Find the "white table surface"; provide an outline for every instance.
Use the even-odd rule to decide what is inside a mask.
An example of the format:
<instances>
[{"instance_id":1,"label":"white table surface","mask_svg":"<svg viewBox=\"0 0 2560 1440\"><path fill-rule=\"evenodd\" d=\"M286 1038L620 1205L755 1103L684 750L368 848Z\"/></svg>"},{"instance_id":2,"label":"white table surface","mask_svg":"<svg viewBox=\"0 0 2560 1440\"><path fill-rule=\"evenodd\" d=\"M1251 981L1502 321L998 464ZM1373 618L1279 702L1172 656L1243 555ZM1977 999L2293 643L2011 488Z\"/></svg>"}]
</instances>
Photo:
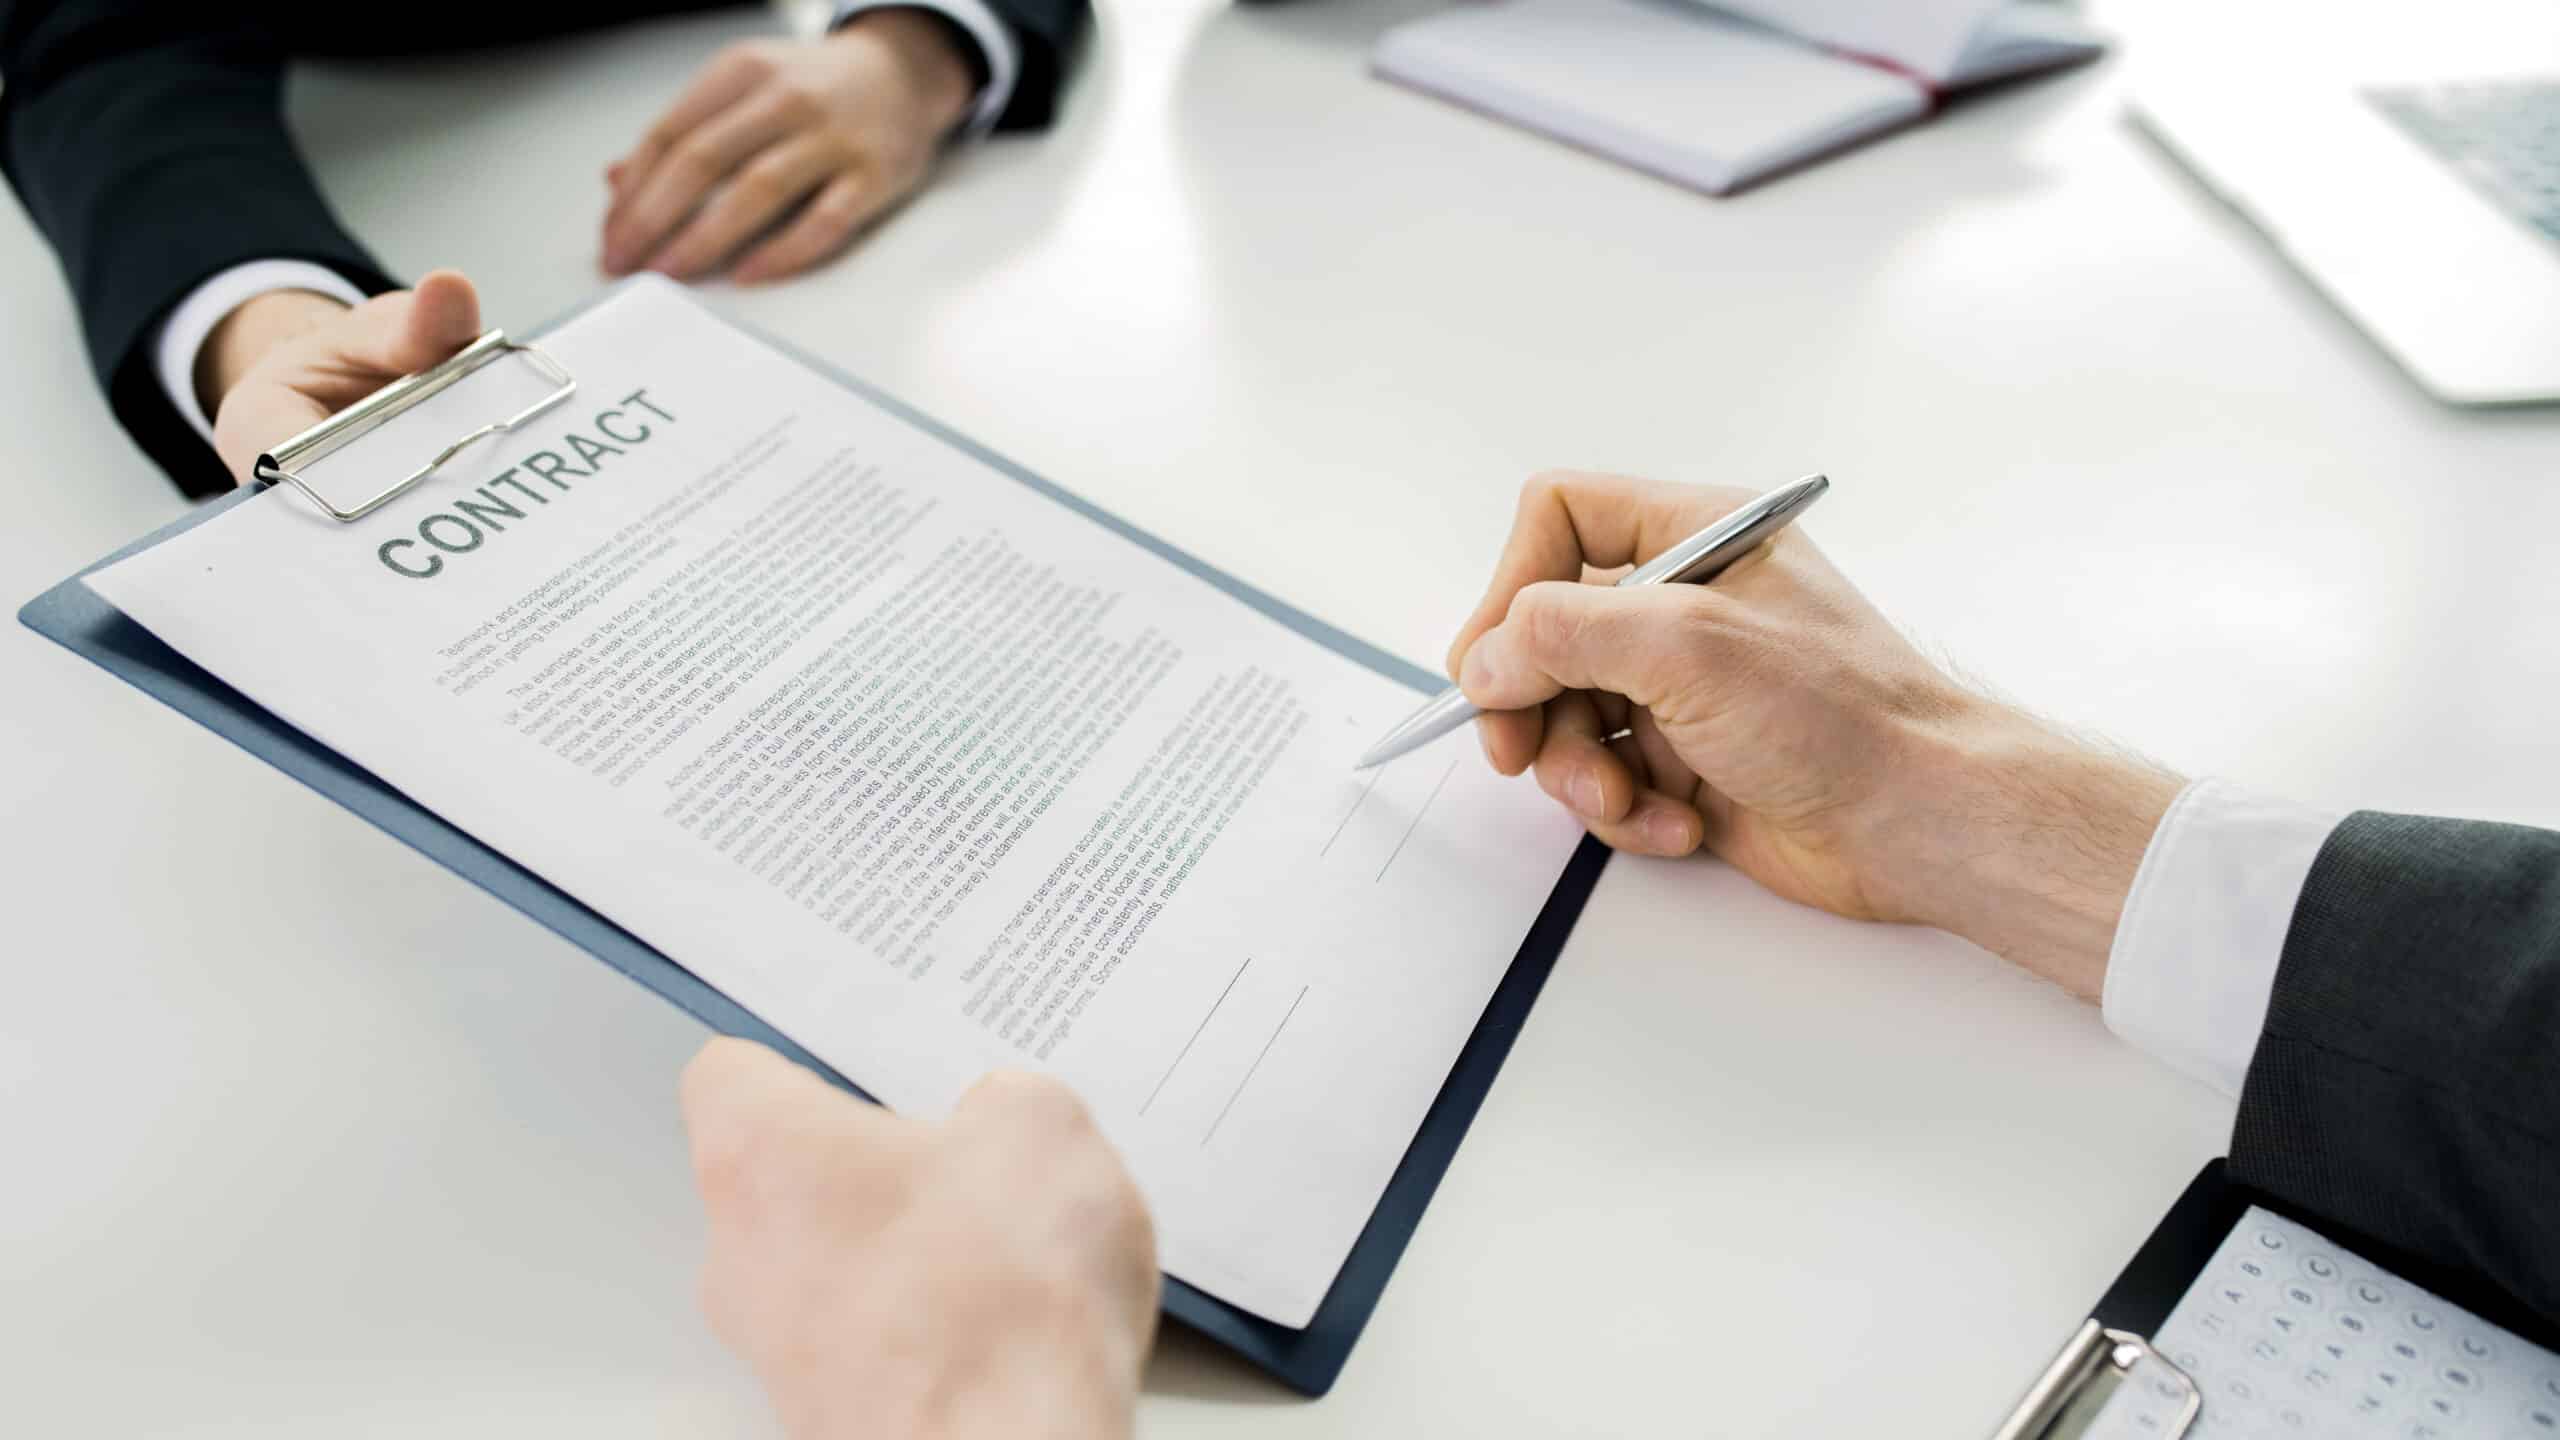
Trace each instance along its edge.
<instances>
[{"instance_id":1,"label":"white table surface","mask_svg":"<svg viewBox=\"0 0 2560 1440\"><path fill-rule=\"evenodd\" d=\"M2123 60L2004 93L1735 201L1715 203L1364 77L1365 46L1421 1L1107 0L1086 73L1056 132L971 153L892 226L813 280L714 302L869 378L1154 531L1353 631L1428 661L1476 592L1525 473L1564 464L1761 485L1822 467L1840 484L1811 530L1913 633L2023 701L2179 765L2326 801L2558 823L2560 412L2456 413L2433 404L2122 121ZM760 1399L693 1309L699 1231L671 1095L699 1027L491 899L121 685L13 626L0 640L0 852L8 987L0 1024L0 1428L31 1435L670 1435L766 1433ZM1769 899L1714 863L1613 862L1335 1393L1305 1404L1190 1337L1168 1337L1148 1378L1148 1435L1972 1435L1983 1433L2227 1131L2229 1104L2111 1039L2092 1010L1945 936L1843 923ZM502 322L538 322L589 294L602 164L743 16L454 61L304 75L293 110L331 196L396 270L465 266ZM0 579L12 603L180 509L95 397L48 254L14 208L0 218Z\"/></svg>"}]
</instances>

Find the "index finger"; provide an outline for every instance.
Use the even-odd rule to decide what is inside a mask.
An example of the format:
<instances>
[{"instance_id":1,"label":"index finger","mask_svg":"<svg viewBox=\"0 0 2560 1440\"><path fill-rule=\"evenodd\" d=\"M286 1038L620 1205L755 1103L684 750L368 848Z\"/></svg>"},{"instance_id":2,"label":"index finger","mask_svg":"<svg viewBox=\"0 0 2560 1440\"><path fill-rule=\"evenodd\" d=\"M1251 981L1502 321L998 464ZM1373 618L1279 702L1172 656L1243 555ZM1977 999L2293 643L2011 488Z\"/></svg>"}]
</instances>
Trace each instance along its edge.
<instances>
[{"instance_id":1,"label":"index finger","mask_svg":"<svg viewBox=\"0 0 2560 1440\"><path fill-rule=\"evenodd\" d=\"M1691 485L1594 472L1543 472L1524 484L1512 530L1484 596L1454 639L1446 658L1447 672L1454 678L1467 651L1483 633L1500 623L1520 590L1543 581L1580 581L1586 566L1603 569L1644 562L1752 499L1752 492L1734 487Z\"/></svg>"},{"instance_id":2,"label":"index finger","mask_svg":"<svg viewBox=\"0 0 2560 1440\"><path fill-rule=\"evenodd\" d=\"M708 119L746 95L762 77L765 68L748 52L734 49L719 56L705 66L665 112L651 125L631 151L607 171L614 178L618 202L636 190L669 148Z\"/></svg>"}]
</instances>

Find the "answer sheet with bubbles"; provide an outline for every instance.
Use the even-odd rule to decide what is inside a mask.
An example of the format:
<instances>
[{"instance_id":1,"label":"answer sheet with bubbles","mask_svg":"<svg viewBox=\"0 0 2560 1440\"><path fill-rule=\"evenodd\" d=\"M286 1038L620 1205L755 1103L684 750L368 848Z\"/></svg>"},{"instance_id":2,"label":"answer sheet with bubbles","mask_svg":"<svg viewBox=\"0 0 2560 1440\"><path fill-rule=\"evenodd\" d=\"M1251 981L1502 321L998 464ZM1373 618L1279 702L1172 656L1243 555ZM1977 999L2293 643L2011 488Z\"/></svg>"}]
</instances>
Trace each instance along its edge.
<instances>
[{"instance_id":1,"label":"answer sheet with bubbles","mask_svg":"<svg viewBox=\"0 0 2560 1440\"><path fill-rule=\"evenodd\" d=\"M2383 1270L2295 1221L2252 1206L2231 1231L2154 1339L2153 1347L2192 1379L2204 1403L2190 1434L2193 1440L2254 1440L2258 1437L2318 1436L2333 1440L2533 1440L2560 1435L2560 1357ZM2136 1369L2089 1430L2090 1440L2131 1440L2168 1435L2182 1389Z\"/></svg>"}]
</instances>

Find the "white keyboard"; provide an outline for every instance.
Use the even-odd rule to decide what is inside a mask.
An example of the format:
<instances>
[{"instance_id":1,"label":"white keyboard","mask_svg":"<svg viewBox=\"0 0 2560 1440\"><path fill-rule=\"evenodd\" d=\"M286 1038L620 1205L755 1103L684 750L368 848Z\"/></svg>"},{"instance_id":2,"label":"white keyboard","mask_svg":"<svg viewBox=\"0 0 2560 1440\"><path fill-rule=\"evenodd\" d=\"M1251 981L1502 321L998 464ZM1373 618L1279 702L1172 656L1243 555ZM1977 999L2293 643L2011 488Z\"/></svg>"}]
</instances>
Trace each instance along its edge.
<instances>
[{"instance_id":1,"label":"white keyboard","mask_svg":"<svg viewBox=\"0 0 2560 1440\"><path fill-rule=\"evenodd\" d=\"M2301 1435L2367 1440L2560 1440L2560 1357L2483 1321L2343 1249L2303 1226L2253 1206L2232 1230L2153 1340L2154 1347L2193 1378L2203 1394L2202 1410L2189 1435L2195 1440L2243 1440ZM2183 1393L2136 1369L2089 1430L2091 1440L2165 1436Z\"/></svg>"}]
</instances>

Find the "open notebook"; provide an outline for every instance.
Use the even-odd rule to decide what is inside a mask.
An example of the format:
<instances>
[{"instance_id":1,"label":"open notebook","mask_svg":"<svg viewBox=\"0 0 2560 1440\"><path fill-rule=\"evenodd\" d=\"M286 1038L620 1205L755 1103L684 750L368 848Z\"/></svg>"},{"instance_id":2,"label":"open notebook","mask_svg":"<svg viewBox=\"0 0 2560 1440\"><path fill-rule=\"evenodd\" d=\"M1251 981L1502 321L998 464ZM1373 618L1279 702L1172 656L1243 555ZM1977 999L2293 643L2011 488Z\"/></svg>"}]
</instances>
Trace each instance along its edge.
<instances>
[{"instance_id":1,"label":"open notebook","mask_svg":"<svg viewBox=\"0 0 2560 1440\"><path fill-rule=\"evenodd\" d=\"M1701 190L1720 195L1918 120L1948 91L2073 63L2099 54L2102 42L2070 11L2035 0L1736 0L1714 9L1681 0L1481 0L1389 31L1372 57L1380 75Z\"/></svg>"}]
</instances>

